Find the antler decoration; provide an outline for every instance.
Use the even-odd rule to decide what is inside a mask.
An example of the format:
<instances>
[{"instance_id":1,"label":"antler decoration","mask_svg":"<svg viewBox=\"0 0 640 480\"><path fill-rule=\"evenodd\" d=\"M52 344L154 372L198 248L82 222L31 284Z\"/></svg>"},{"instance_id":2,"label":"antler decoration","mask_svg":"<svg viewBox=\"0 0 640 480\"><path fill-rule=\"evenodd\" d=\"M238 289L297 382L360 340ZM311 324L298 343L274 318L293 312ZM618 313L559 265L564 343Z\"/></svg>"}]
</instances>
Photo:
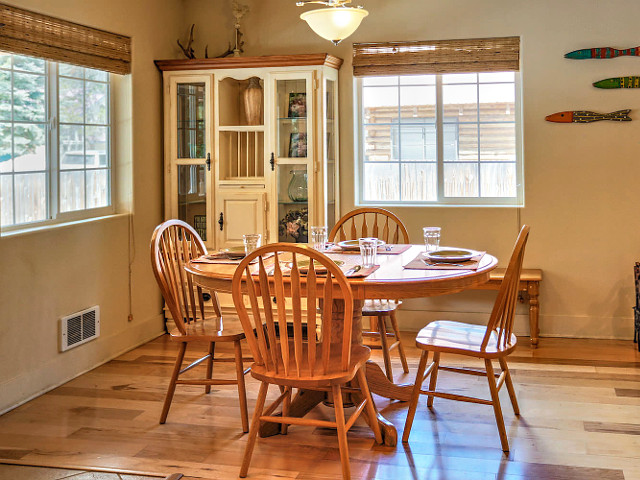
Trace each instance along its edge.
<instances>
[{"instance_id":1,"label":"antler decoration","mask_svg":"<svg viewBox=\"0 0 640 480\"><path fill-rule=\"evenodd\" d=\"M189 39L186 47L185 47L181 44L179 39L178 38L177 43L182 50L185 55L188 59L196 59L194 50L191 45L192 45L194 38L194 36L193 36L195 24L192 24L190 31Z\"/></svg>"}]
</instances>

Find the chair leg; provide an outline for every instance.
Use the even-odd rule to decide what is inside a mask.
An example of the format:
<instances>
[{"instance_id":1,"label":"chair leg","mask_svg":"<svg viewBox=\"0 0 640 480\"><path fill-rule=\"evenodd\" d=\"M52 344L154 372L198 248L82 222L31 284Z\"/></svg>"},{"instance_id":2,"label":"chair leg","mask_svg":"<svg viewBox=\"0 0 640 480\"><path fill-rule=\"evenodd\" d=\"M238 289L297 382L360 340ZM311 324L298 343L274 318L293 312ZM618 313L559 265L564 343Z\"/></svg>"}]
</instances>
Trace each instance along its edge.
<instances>
[{"instance_id":1,"label":"chair leg","mask_svg":"<svg viewBox=\"0 0 640 480\"><path fill-rule=\"evenodd\" d=\"M215 349L215 342L211 342L209 350L209 356L210 356L207 363L207 374L206 378L208 379L212 379L213 369L213 364ZM205 388L205 393L208 394L211 392L211 385L206 385Z\"/></svg>"},{"instance_id":2,"label":"chair leg","mask_svg":"<svg viewBox=\"0 0 640 480\"><path fill-rule=\"evenodd\" d=\"M369 389L364 369L367 367L364 366L358 370L357 375L358 384L361 391L367 402L365 408L370 421L369 422L374 435L375 439L378 444L382 444L382 438L379 424L377 418L377 413L373 399Z\"/></svg>"},{"instance_id":3,"label":"chair leg","mask_svg":"<svg viewBox=\"0 0 640 480\"><path fill-rule=\"evenodd\" d=\"M386 317L381 315L377 317L378 319L378 329L380 333L381 346L384 362L385 367L386 375L390 382L393 383L393 373L391 364L390 353L388 343L386 327Z\"/></svg>"},{"instance_id":4,"label":"chair leg","mask_svg":"<svg viewBox=\"0 0 640 480\"><path fill-rule=\"evenodd\" d=\"M249 431L248 413L244 375L244 370L241 343L239 340L234 342L236 372L239 398L243 432L246 433Z\"/></svg>"},{"instance_id":5,"label":"chair leg","mask_svg":"<svg viewBox=\"0 0 640 480\"><path fill-rule=\"evenodd\" d=\"M175 390L177 378L178 378L182 363L186 352L187 342L181 342L178 353L166 395L160 419L160 425L165 423Z\"/></svg>"},{"instance_id":6,"label":"chair leg","mask_svg":"<svg viewBox=\"0 0 640 480\"><path fill-rule=\"evenodd\" d=\"M333 398L335 409L337 432L342 468L343 480L351 480L350 471L349 455L348 451L347 435L341 389L340 385L333 385L332 390Z\"/></svg>"},{"instance_id":7,"label":"chair leg","mask_svg":"<svg viewBox=\"0 0 640 480\"><path fill-rule=\"evenodd\" d=\"M504 453L509 451L509 446L504 423L495 377L493 367L490 359L485 359L485 364L489 386L491 394L493 407L501 442Z\"/></svg>"},{"instance_id":8,"label":"chair leg","mask_svg":"<svg viewBox=\"0 0 640 480\"><path fill-rule=\"evenodd\" d=\"M434 361L434 366L430 377L429 388L430 391L435 391L436 387L438 373L440 357L440 352L434 352L433 363ZM428 396L427 405L429 408L433 406L435 396Z\"/></svg>"},{"instance_id":9,"label":"chair leg","mask_svg":"<svg viewBox=\"0 0 640 480\"><path fill-rule=\"evenodd\" d=\"M411 397L403 434L402 440L404 443L408 442L410 433L415 415L419 398L421 388L428 358L429 351L423 351L421 355L419 366Z\"/></svg>"},{"instance_id":10,"label":"chair leg","mask_svg":"<svg viewBox=\"0 0 640 480\"><path fill-rule=\"evenodd\" d=\"M506 372L505 381L511 402L515 415L520 415L519 405L518 404L514 387L513 386L511 375L505 358L499 358L499 362L502 370Z\"/></svg>"},{"instance_id":11,"label":"chair leg","mask_svg":"<svg viewBox=\"0 0 640 480\"><path fill-rule=\"evenodd\" d=\"M404 373L409 373L409 370L403 345L400 338L400 335L395 311L391 311L390 316L391 324L394 331L395 336L398 343L398 350L403 369Z\"/></svg>"},{"instance_id":12,"label":"chair leg","mask_svg":"<svg viewBox=\"0 0 640 480\"><path fill-rule=\"evenodd\" d=\"M285 417L289 416L291 402L292 388L290 387L285 387L287 394L283 399L282 410L282 416ZM288 431L288 424L282 422L281 427L281 435L287 435Z\"/></svg>"},{"instance_id":13,"label":"chair leg","mask_svg":"<svg viewBox=\"0 0 640 480\"><path fill-rule=\"evenodd\" d=\"M263 411L269 384L266 382L262 382L260 388L253 416L248 439L245 450L240 472L239 477L244 478L246 477L251 459L257 436L260 425L260 417Z\"/></svg>"}]
</instances>

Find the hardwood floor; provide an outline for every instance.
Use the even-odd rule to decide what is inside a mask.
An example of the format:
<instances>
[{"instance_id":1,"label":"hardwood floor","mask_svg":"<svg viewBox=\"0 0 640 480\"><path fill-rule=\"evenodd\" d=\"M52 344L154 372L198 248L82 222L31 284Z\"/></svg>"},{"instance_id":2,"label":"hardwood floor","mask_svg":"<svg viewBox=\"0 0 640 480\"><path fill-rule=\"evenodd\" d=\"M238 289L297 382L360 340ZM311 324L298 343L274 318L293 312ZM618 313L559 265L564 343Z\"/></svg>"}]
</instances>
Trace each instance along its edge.
<instances>
[{"instance_id":1,"label":"hardwood floor","mask_svg":"<svg viewBox=\"0 0 640 480\"><path fill-rule=\"evenodd\" d=\"M375 445L371 431L360 420L349 433L352 478L389 480L464 479L494 480L553 479L640 480L640 355L632 342L555 339L542 338L539 348L531 351L527 337L509 360L522 415L519 419L513 415L505 390L500 393L511 450L507 457L502 451L491 407L435 399L433 412L426 408L426 398L420 400L409 444L392 448ZM0 417L0 461L74 469L105 467L152 474L182 473L188 477L214 479L237 479L247 435L243 435L235 386L218 387L206 396L203 387L178 386L166 425L157 424L176 349L164 336L124 355ZM335 430L293 426L288 435L258 439L248 479L338 480L342 477ZM489 398L485 379L442 371L437 380L448 389ZM404 376L397 355L392 355L396 381L413 381L419 356L411 334L403 334L411 373ZM397 426L401 437L408 405L375 397L378 408ZM442 365L481 366L478 362L443 354ZM257 382L247 376L249 407L252 413L258 389ZM216 365L218 374L234 375L233 362ZM311 414L318 418L333 418L329 407L319 407ZM221 345L216 354L233 355L232 350ZM200 352L186 352L190 360L195 360ZM375 361L383 362L379 350L373 352ZM277 390L272 388L269 397L275 399Z\"/></svg>"}]
</instances>

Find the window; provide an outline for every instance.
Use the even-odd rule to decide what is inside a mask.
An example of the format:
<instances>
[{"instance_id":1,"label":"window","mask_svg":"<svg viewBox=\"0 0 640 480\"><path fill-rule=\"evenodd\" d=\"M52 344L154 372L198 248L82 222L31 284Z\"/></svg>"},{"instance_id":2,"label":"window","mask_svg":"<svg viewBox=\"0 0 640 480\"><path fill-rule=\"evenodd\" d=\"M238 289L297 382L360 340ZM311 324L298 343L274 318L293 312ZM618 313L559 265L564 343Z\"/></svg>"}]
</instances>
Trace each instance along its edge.
<instances>
[{"instance_id":1,"label":"window","mask_svg":"<svg viewBox=\"0 0 640 480\"><path fill-rule=\"evenodd\" d=\"M104 71L58 63L26 56L0 53L0 227L19 228L41 222L69 220L112 213L111 200L111 141L110 74Z\"/></svg>"},{"instance_id":2,"label":"window","mask_svg":"<svg viewBox=\"0 0 640 480\"><path fill-rule=\"evenodd\" d=\"M517 96L517 76L515 72L477 73L386 76L365 76L356 80L359 92L360 158L360 203L383 204L522 205L522 168L519 150L519 116Z\"/></svg>"}]
</instances>

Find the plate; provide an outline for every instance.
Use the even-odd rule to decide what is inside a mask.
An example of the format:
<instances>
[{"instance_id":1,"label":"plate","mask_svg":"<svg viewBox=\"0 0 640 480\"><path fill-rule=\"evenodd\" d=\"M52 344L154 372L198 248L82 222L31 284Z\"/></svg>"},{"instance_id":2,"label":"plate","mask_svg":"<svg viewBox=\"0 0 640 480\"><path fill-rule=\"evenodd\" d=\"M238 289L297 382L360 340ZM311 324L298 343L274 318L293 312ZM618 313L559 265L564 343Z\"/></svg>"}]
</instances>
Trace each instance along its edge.
<instances>
[{"instance_id":1,"label":"plate","mask_svg":"<svg viewBox=\"0 0 640 480\"><path fill-rule=\"evenodd\" d=\"M245 250L244 246L234 246L221 250L221 253L223 253L230 258L243 258L247 255L245 255Z\"/></svg>"},{"instance_id":2,"label":"plate","mask_svg":"<svg viewBox=\"0 0 640 480\"><path fill-rule=\"evenodd\" d=\"M307 272L310 264L310 261L307 259L301 259L297 261L298 267L301 272ZM322 265L314 261L314 267L316 272L326 272L326 268ZM342 266L345 262L341 260L332 259L334 263L338 266ZM289 266L293 265L290 262Z\"/></svg>"},{"instance_id":3,"label":"plate","mask_svg":"<svg viewBox=\"0 0 640 480\"><path fill-rule=\"evenodd\" d=\"M473 258L478 253L472 250L462 249L440 249L430 252L426 252L425 255L429 260L440 262L456 262L467 261Z\"/></svg>"},{"instance_id":4,"label":"plate","mask_svg":"<svg viewBox=\"0 0 640 480\"><path fill-rule=\"evenodd\" d=\"M359 240L346 240L337 243L338 246L346 250L359 250ZM386 244L385 242L379 239L378 238L378 242L377 246L379 247L382 246Z\"/></svg>"}]
</instances>

